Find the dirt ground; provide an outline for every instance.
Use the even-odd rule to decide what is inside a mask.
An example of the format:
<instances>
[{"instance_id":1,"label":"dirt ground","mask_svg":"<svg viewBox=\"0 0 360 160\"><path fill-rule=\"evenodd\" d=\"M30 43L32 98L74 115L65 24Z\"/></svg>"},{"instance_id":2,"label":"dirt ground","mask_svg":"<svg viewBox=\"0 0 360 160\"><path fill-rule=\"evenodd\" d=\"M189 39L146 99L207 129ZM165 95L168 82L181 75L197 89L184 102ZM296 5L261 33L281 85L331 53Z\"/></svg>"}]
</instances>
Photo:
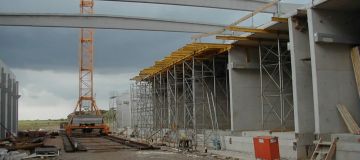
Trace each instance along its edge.
<instances>
[{"instance_id":1,"label":"dirt ground","mask_svg":"<svg viewBox=\"0 0 360 160\"><path fill-rule=\"evenodd\" d=\"M190 154L184 154L158 150L159 151L148 151L126 150L119 150L121 151L113 152L94 152L72 153L64 153L57 159L64 160L85 160L83 159L90 160L204 160L215 159L215 158L207 156L201 156Z\"/></svg>"},{"instance_id":2,"label":"dirt ground","mask_svg":"<svg viewBox=\"0 0 360 160\"><path fill-rule=\"evenodd\" d=\"M45 145L52 145L57 147L61 149L60 156L55 158L49 158L56 160L206 160L219 159L208 154L196 153L185 153L179 152L174 149L167 148L159 150L146 150L128 149L124 149L116 151L103 152L97 151L78 152L72 153L68 153L64 152L61 137L57 137L50 140L50 138L45 140Z\"/></svg>"}]
</instances>

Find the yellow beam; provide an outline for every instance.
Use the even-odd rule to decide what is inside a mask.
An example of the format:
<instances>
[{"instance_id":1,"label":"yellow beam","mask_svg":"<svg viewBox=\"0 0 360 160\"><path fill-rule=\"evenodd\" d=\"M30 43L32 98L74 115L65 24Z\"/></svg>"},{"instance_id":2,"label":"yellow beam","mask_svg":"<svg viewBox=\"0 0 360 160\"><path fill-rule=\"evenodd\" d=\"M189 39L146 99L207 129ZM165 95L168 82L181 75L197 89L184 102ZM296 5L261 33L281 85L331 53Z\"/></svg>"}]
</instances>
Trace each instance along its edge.
<instances>
[{"instance_id":1,"label":"yellow beam","mask_svg":"<svg viewBox=\"0 0 360 160\"><path fill-rule=\"evenodd\" d=\"M283 23L288 23L288 18L274 17L272 17L272 21Z\"/></svg>"},{"instance_id":2,"label":"yellow beam","mask_svg":"<svg viewBox=\"0 0 360 160\"><path fill-rule=\"evenodd\" d=\"M173 53L170 55L179 55L183 56L192 55L190 54L178 53Z\"/></svg>"},{"instance_id":3,"label":"yellow beam","mask_svg":"<svg viewBox=\"0 0 360 160\"><path fill-rule=\"evenodd\" d=\"M221 36L216 36L216 39L225 40L231 40L246 41L254 41L254 39L248 37L234 36L223 36L219 35Z\"/></svg>"},{"instance_id":4,"label":"yellow beam","mask_svg":"<svg viewBox=\"0 0 360 160\"><path fill-rule=\"evenodd\" d=\"M236 21L230 24L229 26L235 26L248 19L254 16L264 10L271 7L279 2L281 0L274 0L263 6L261 6L252 12L249 13L243 17ZM222 34L225 30L225 27L224 29L220 29L216 31L205 33L197 34L192 36L192 39L198 39L200 38L209 36L218 34Z\"/></svg>"},{"instance_id":5,"label":"yellow beam","mask_svg":"<svg viewBox=\"0 0 360 160\"><path fill-rule=\"evenodd\" d=\"M230 31L246 32L256 33L267 34L276 34L281 32L276 30L260 29L254 28L242 27L234 26L230 26L225 28Z\"/></svg>"},{"instance_id":6,"label":"yellow beam","mask_svg":"<svg viewBox=\"0 0 360 160\"><path fill-rule=\"evenodd\" d=\"M216 36L216 39L225 40L230 40L245 41L255 41L253 42L262 41L268 41L272 42L276 41L276 39L266 38L256 38L250 37L234 36L224 35L223 35ZM281 41L283 41L282 38Z\"/></svg>"},{"instance_id":7,"label":"yellow beam","mask_svg":"<svg viewBox=\"0 0 360 160\"><path fill-rule=\"evenodd\" d=\"M199 53L197 52L201 52L207 49L220 49L227 48L231 47L231 44L222 44L206 43L193 43L192 45L198 46L202 46L195 52Z\"/></svg>"},{"instance_id":8,"label":"yellow beam","mask_svg":"<svg viewBox=\"0 0 360 160\"><path fill-rule=\"evenodd\" d=\"M193 53L193 51L181 50L173 52L175 55L175 53L178 54L189 54Z\"/></svg>"},{"instance_id":9,"label":"yellow beam","mask_svg":"<svg viewBox=\"0 0 360 160\"><path fill-rule=\"evenodd\" d=\"M145 69L140 72L149 72L157 70L158 69L152 68L154 69Z\"/></svg>"},{"instance_id":10,"label":"yellow beam","mask_svg":"<svg viewBox=\"0 0 360 160\"><path fill-rule=\"evenodd\" d=\"M188 44L167 56L163 59L159 61L155 61L153 66L143 69L139 74L141 80L145 79L152 76L164 71L170 67L179 63L193 56L198 55L205 54L209 52L216 52L221 53L229 49L230 49L231 45L229 44L225 44L205 43L190 43L192 44Z\"/></svg>"}]
</instances>

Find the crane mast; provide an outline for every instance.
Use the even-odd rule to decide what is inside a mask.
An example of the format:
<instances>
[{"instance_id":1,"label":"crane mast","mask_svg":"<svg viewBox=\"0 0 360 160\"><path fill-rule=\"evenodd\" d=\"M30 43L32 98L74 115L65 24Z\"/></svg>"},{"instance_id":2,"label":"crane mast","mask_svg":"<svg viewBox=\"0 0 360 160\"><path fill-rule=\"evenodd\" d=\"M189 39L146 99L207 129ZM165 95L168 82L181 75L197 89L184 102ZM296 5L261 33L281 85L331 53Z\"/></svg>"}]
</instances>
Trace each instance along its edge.
<instances>
[{"instance_id":1,"label":"crane mast","mask_svg":"<svg viewBox=\"0 0 360 160\"><path fill-rule=\"evenodd\" d=\"M100 115L99 111L97 107L96 102L94 98L93 87L93 64L94 44L93 46L94 40L94 29L88 28L81 28L80 33L80 41L79 62L80 66L79 67L79 97L75 111L79 111L80 114L84 112L93 113L91 114ZM94 4L94 0L80 0L80 14L93 14L94 12L93 8Z\"/></svg>"},{"instance_id":2,"label":"crane mast","mask_svg":"<svg viewBox=\"0 0 360 160\"><path fill-rule=\"evenodd\" d=\"M109 128L104 122L103 116L101 114L98 108L94 97L93 86L93 75L94 63L93 59L94 51L94 29L88 28L80 28L80 38L79 61L79 98L75 108L69 119L69 122L66 128L67 134L71 136L75 130L81 130L81 134L90 134L97 130L99 134L106 134L109 132ZM87 14L93 14L94 0L80 0L80 12L82 15Z\"/></svg>"}]
</instances>

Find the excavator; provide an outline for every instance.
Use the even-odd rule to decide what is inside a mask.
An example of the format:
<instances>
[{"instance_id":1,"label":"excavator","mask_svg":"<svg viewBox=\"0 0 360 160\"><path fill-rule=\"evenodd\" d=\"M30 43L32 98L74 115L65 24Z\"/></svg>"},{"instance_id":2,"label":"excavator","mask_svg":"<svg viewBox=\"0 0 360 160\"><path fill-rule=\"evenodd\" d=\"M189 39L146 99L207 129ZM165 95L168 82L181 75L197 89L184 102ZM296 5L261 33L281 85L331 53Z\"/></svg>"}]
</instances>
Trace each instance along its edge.
<instances>
[{"instance_id":1,"label":"excavator","mask_svg":"<svg viewBox=\"0 0 360 160\"><path fill-rule=\"evenodd\" d=\"M104 119L99 109L96 104L93 91L93 74L94 68L93 64L94 42L94 29L88 28L81 28L80 33L80 40L79 63L79 98L77 102L76 106L73 112L68 117L68 124L64 126L67 135L71 136L76 133L81 135L92 134L105 135L109 133L109 127L105 124ZM80 0L80 14L93 14L94 0Z\"/></svg>"}]
</instances>

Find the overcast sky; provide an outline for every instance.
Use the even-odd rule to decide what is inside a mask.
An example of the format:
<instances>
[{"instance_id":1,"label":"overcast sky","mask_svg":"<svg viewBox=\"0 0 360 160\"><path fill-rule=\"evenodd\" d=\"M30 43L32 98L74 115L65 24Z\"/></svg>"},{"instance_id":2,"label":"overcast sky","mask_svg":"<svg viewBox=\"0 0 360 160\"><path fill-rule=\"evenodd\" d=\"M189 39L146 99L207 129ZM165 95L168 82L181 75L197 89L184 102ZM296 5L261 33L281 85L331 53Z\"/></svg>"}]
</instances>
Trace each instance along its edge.
<instances>
[{"instance_id":1,"label":"overcast sky","mask_svg":"<svg viewBox=\"0 0 360 160\"><path fill-rule=\"evenodd\" d=\"M79 29L30 27L0 27L0 58L12 69L20 83L20 91L21 97L19 103L19 119L47 119L64 118L74 109L78 94L78 65ZM138 31L110 30L95 30L95 67L94 86L98 106L103 109L108 108L110 94L112 91L125 92L129 90L130 78L136 75L140 69L152 65L154 61L160 59L175 50L190 42L191 34L183 33L169 33ZM228 24L242 17L246 12L190 7L116 2L100 2L96 1L95 8L96 13L146 17L221 24ZM0 0L0 12L67 13L79 13L79 0ZM254 18L255 25L259 25L270 18L270 15L260 14ZM309 0L287 0L293 3L304 3ZM251 25L250 20L242 25Z\"/></svg>"}]
</instances>

